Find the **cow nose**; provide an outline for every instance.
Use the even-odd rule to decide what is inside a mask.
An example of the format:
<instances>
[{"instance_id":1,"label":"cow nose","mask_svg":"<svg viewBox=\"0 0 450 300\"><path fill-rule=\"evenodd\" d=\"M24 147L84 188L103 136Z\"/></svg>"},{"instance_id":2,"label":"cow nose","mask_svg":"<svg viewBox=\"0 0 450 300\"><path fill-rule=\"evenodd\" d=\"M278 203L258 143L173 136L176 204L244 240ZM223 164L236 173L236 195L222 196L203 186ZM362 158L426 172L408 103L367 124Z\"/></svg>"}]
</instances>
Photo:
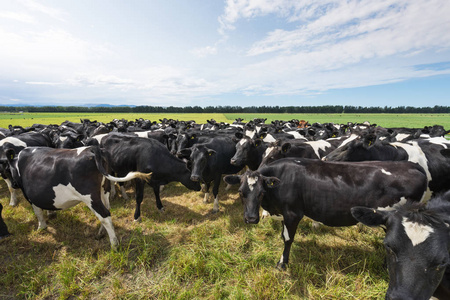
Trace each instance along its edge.
<instances>
[{"instance_id":1,"label":"cow nose","mask_svg":"<svg viewBox=\"0 0 450 300\"><path fill-rule=\"evenodd\" d=\"M192 175L191 178L191 180L196 182L199 181L200 177L196 175Z\"/></svg>"},{"instance_id":2,"label":"cow nose","mask_svg":"<svg viewBox=\"0 0 450 300\"><path fill-rule=\"evenodd\" d=\"M245 217L245 223L248 224L257 224L259 222L259 218L257 217Z\"/></svg>"},{"instance_id":3,"label":"cow nose","mask_svg":"<svg viewBox=\"0 0 450 300\"><path fill-rule=\"evenodd\" d=\"M230 162L233 166L234 165L236 164L236 159L231 159Z\"/></svg>"}]
</instances>

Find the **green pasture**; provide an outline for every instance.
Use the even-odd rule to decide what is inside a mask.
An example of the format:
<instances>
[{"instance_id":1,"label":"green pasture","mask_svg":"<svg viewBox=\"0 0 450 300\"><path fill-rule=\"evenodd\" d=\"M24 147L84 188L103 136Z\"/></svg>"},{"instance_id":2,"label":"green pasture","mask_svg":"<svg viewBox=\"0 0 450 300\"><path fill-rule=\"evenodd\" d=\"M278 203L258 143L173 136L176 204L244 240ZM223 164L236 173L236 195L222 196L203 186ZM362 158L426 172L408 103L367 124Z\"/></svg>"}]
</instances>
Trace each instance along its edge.
<instances>
[{"instance_id":1,"label":"green pasture","mask_svg":"<svg viewBox=\"0 0 450 300\"><path fill-rule=\"evenodd\" d=\"M420 128L426 126L431 126L437 124L444 126L446 129L450 128L450 114L197 114L184 114L144 113L140 114L134 113L25 113L0 113L0 127L6 128L10 125L30 126L36 123L43 124L60 124L65 121L80 122L80 119L85 119L96 120L102 122L108 122L116 118L119 119L133 120L141 118L159 122L163 118L179 120L193 120L199 123L206 123L206 120L214 119L219 122L223 122L232 123L235 119L240 118L249 121L255 118L267 118L266 123L276 120L288 120L295 119L308 121L311 123L317 122L322 123L331 122L339 124L345 124L350 121L354 123L368 121L372 124L377 124L384 127L405 127Z\"/></svg>"}]
</instances>

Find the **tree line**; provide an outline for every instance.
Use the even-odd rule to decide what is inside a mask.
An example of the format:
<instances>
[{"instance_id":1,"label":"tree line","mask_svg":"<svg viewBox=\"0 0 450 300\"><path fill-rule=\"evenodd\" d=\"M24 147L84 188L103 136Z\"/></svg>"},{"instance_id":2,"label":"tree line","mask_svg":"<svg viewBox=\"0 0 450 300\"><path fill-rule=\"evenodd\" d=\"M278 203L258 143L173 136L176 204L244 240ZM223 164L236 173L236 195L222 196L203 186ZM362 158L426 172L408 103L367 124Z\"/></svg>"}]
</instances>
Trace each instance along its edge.
<instances>
[{"instance_id":1,"label":"tree line","mask_svg":"<svg viewBox=\"0 0 450 300\"><path fill-rule=\"evenodd\" d=\"M0 106L0 112L66 112L119 113L281 113L300 113L304 114L311 113L334 113L338 114L349 113L394 113L398 114L407 113L425 113L429 114L446 113L450 113L450 106L417 107L407 106L387 107L389 106L379 107L347 106L334 105L336 106L327 105L325 106L252 106L248 107L232 106L208 106L204 107L196 106L177 107L171 106L166 107L160 106L93 106L89 107L77 106Z\"/></svg>"}]
</instances>

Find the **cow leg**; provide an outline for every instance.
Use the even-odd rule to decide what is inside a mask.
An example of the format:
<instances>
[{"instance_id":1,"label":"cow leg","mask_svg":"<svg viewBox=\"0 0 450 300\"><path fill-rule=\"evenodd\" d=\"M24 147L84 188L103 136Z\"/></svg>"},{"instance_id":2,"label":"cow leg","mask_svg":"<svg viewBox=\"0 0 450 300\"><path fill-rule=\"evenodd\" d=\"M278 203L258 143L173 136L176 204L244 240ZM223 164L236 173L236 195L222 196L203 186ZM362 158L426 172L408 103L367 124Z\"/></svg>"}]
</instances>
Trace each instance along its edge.
<instances>
[{"instance_id":1,"label":"cow leg","mask_svg":"<svg viewBox=\"0 0 450 300\"><path fill-rule=\"evenodd\" d=\"M105 228L108 234L110 241L112 249L116 250L119 243L115 233L114 226L113 226L110 212L105 206L102 199L106 198L106 193L100 192L98 196L92 194L92 201L86 201L85 203L94 213L101 222L101 226ZM109 206L109 201L108 204Z\"/></svg>"},{"instance_id":2,"label":"cow leg","mask_svg":"<svg viewBox=\"0 0 450 300\"><path fill-rule=\"evenodd\" d=\"M33 204L32 203L32 207L36 216L38 220L38 229L41 230L48 228L44 217L43 211L42 209L38 207Z\"/></svg>"},{"instance_id":3,"label":"cow leg","mask_svg":"<svg viewBox=\"0 0 450 300\"><path fill-rule=\"evenodd\" d=\"M160 212L164 212L164 206L162 204L160 196L160 185L154 185L153 188L155 196L156 203L157 207Z\"/></svg>"},{"instance_id":4,"label":"cow leg","mask_svg":"<svg viewBox=\"0 0 450 300\"><path fill-rule=\"evenodd\" d=\"M204 192L205 193L203 201L204 203L208 203L209 197L209 193L210 183L206 183L202 185L202 189Z\"/></svg>"},{"instance_id":5,"label":"cow leg","mask_svg":"<svg viewBox=\"0 0 450 300\"><path fill-rule=\"evenodd\" d=\"M299 217L291 218L286 219L286 217L282 223L283 227L282 228L281 236L284 242L284 249L281 257L279 262L277 264L277 268L283 270L285 270L287 265L289 261L290 250L297 228L298 225L302 217L303 216Z\"/></svg>"},{"instance_id":6,"label":"cow leg","mask_svg":"<svg viewBox=\"0 0 450 300\"><path fill-rule=\"evenodd\" d=\"M213 209L212 211L213 213L217 213L219 210L218 193L221 180L221 175L220 175L214 179L213 193L214 199Z\"/></svg>"},{"instance_id":7,"label":"cow leg","mask_svg":"<svg viewBox=\"0 0 450 300\"><path fill-rule=\"evenodd\" d=\"M144 181L140 180L141 179L136 179L135 181L136 201L136 205L134 217L134 221L136 222L140 222L141 220L141 205L143 200L144 186L145 185Z\"/></svg>"},{"instance_id":8,"label":"cow leg","mask_svg":"<svg viewBox=\"0 0 450 300\"><path fill-rule=\"evenodd\" d=\"M2 216L2 212L3 208L2 204L0 202L0 241L5 238L9 236L10 236L10 234L6 225L3 220Z\"/></svg>"},{"instance_id":9,"label":"cow leg","mask_svg":"<svg viewBox=\"0 0 450 300\"><path fill-rule=\"evenodd\" d=\"M8 187L10 194L10 201L9 205L12 206L17 206L18 204L17 193L17 189L14 189L10 180L8 179L4 179Z\"/></svg>"},{"instance_id":10,"label":"cow leg","mask_svg":"<svg viewBox=\"0 0 450 300\"><path fill-rule=\"evenodd\" d=\"M124 200L129 201L130 199L126 192L126 190L124 184L125 183L119 183L121 194Z\"/></svg>"},{"instance_id":11,"label":"cow leg","mask_svg":"<svg viewBox=\"0 0 450 300\"><path fill-rule=\"evenodd\" d=\"M109 191L113 191L111 190L114 189L114 185L112 185L110 181L105 179L103 179L101 197L102 202L108 211L110 210L110 195ZM106 229L102 224L98 232L97 237L99 239L103 237L105 235Z\"/></svg>"}]
</instances>

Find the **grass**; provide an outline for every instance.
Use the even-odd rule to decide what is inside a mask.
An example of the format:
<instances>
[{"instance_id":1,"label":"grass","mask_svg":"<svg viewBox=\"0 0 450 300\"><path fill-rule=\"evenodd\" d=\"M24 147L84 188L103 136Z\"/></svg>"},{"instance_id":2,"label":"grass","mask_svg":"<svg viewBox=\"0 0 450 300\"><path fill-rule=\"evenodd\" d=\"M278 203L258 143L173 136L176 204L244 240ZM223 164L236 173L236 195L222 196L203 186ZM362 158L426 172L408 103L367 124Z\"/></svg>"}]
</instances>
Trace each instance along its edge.
<instances>
[{"instance_id":1,"label":"grass","mask_svg":"<svg viewBox=\"0 0 450 300\"><path fill-rule=\"evenodd\" d=\"M170 183L162 193L166 212L158 213L151 189L146 188L143 209L143 219L141 223L133 222L134 202L119 197L111 201L111 211L117 235L121 243L118 251L112 251L107 238L96 241L95 237L99 224L96 218L87 208L80 205L66 211L59 212L55 218L48 221L49 229L42 231L37 230L37 221L29 204L23 198L18 207L9 207L6 185L2 181L0 193L4 207L3 216L13 236L0 244L0 298L11 299L66 299L70 298L93 299L334 299L382 299L387 288L387 272L383 266L384 252L381 242L383 235L382 230L366 228L360 233L356 227L342 228L323 227L317 231L311 231L311 220L305 219L300 223L291 252L291 262L286 272L274 268L282 252L283 244L280 237L281 222L265 218L257 225L247 225L243 222L242 207L235 186L227 192L222 187L220 193L221 211L215 215L211 213L212 203L203 204L201 192L188 191L178 183Z\"/></svg>"}]
</instances>

